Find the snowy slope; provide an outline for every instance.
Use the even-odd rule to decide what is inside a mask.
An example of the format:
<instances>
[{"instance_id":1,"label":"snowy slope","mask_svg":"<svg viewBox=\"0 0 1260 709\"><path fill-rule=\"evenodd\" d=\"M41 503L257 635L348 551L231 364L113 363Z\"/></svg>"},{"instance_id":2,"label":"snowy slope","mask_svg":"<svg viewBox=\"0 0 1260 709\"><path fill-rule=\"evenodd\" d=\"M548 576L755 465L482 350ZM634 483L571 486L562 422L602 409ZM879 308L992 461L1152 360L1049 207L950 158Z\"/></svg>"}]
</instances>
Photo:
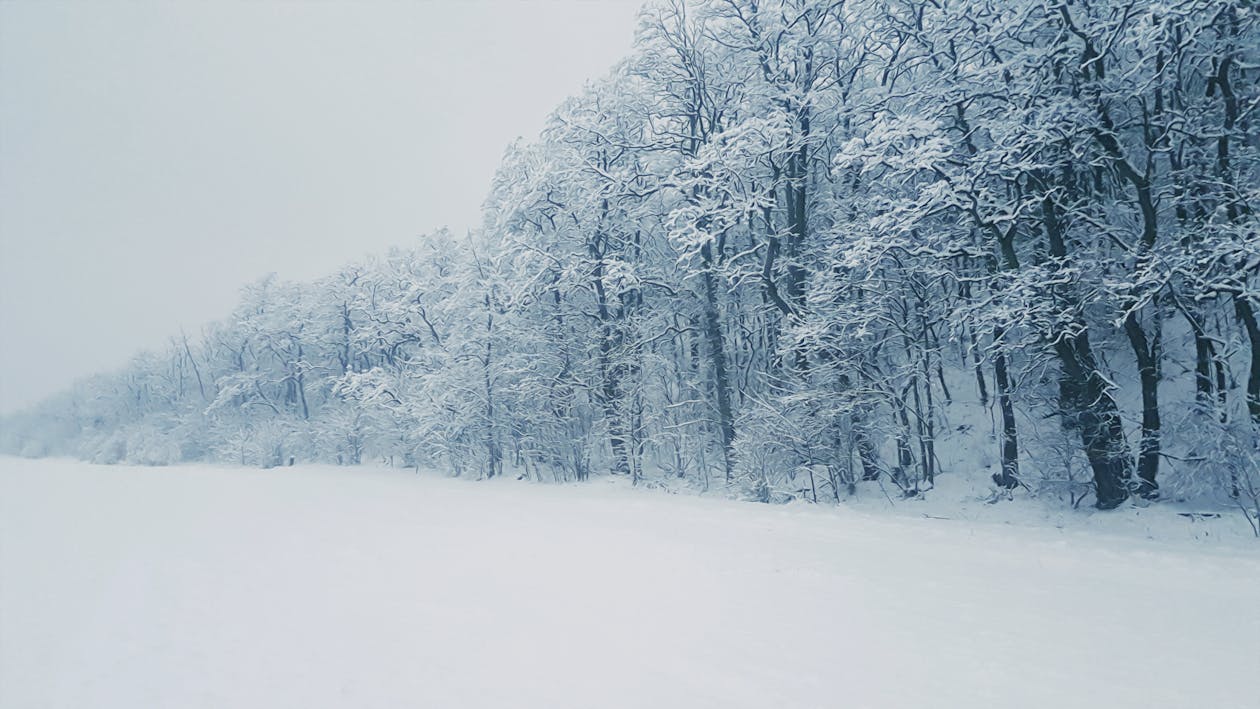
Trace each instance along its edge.
<instances>
[{"instance_id":1,"label":"snowy slope","mask_svg":"<svg viewBox=\"0 0 1260 709\"><path fill-rule=\"evenodd\" d=\"M1260 546L1151 542L1143 539L800 507L774 507L628 490L609 485L550 487L511 482L478 483L386 470L303 468L265 471L199 467L144 469L0 458L0 707L981 707L1256 707L1260 661Z\"/></svg>"}]
</instances>

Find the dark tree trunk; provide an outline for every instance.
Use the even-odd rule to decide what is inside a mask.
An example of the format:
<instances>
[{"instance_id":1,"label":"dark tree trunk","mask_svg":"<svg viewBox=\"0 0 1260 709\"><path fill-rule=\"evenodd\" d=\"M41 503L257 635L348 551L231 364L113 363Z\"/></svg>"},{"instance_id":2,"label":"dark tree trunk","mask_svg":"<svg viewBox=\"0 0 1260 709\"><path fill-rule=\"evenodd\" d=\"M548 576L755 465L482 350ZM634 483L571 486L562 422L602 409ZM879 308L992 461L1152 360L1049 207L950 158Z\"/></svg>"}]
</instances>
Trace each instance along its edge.
<instances>
[{"instance_id":1,"label":"dark tree trunk","mask_svg":"<svg viewBox=\"0 0 1260 709\"><path fill-rule=\"evenodd\" d=\"M486 334L487 338L483 363L483 383L486 400L486 417L485 443L487 454L487 478L490 479L502 473L502 452L494 432L495 418L496 417L493 384L490 373L493 359L493 344L490 338L493 331L493 313L487 312ZM488 310L490 306L490 299L488 294L484 300Z\"/></svg>"},{"instance_id":2,"label":"dark tree trunk","mask_svg":"<svg viewBox=\"0 0 1260 709\"><path fill-rule=\"evenodd\" d=\"M1013 490L1019 483L1018 442L1016 423L1011 392L1012 390L1004 341L1005 325L996 325L993 332L995 382L1002 425L1000 472L994 478L994 483L1007 490ZM1004 234L996 234L1004 270L1013 271L1019 269L1019 261L1014 245L1014 230Z\"/></svg>"},{"instance_id":3,"label":"dark tree trunk","mask_svg":"<svg viewBox=\"0 0 1260 709\"><path fill-rule=\"evenodd\" d=\"M853 431L859 459L862 469L862 479L866 481L874 481L879 479L881 469L877 450L870 437L866 428L865 415L860 416L856 411L853 415Z\"/></svg>"},{"instance_id":4,"label":"dark tree trunk","mask_svg":"<svg viewBox=\"0 0 1260 709\"><path fill-rule=\"evenodd\" d=\"M1223 129L1217 140L1217 167L1220 180L1227 188L1225 198L1226 214L1231 222L1236 221L1248 208L1234 182L1231 165L1230 140L1235 131L1239 115L1239 100L1232 83L1232 71L1235 64L1235 54L1227 52L1216 62L1216 73L1209 85L1209 95L1218 88L1222 100L1223 114ZM1244 292L1234 292L1233 298L1236 315L1243 325L1250 344L1250 366L1246 394L1247 409L1253 423L1260 427L1260 326L1252 300ZM1236 13L1232 9L1222 15L1226 32L1232 39L1236 34ZM1243 283L1238 283L1239 291L1243 290Z\"/></svg>"},{"instance_id":5,"label":"dark tree trunk","mask_svg":"<svg viewBox=\"0 0 1260 709\"><path fill-rule=\"evenodd\" d=\"M1015 488L1019 483L1018 442L1015 416L1010 393L1011 389L1005 352L998 346L994 361L995 380L1002 423L1001 454L1001 470L994 478L994 482L1000 487L1010 490ZM1000 342L1003 333L1002 329L995 329L995 342Z\"/></svg>"},{"instance_id":6,"label":"dark tree trunk","mask_svg":"<svg viewBox=\"0 0 1260 709\"><path fill-rule=\"evenodd\" d=\"M1107 383L1098 371L1087 333L1083 332L1073 337L1062 337L1055 346L1063 370L1061 383L1062 407L1066 425L1079 432L1094 478L1096 497L1096 506L1100 509L1114 509L1128 498L1128 482L1132 476L1132 464L1118 409L1109 391Z\"/></svg>"},{"instance_id":7,"label":"dark tree trunk","mask_svg":"<svg viewBox=\"0 0 1260 709\"><path fill-rule=\"evenodd\" d=\"M1125 319L1124 328L1137 359L1142 395L1142 429L1137 471L1139 480L1138 493L1144 497L1153 497L1157 495L1158 485L1156 478L1158 472L1161 444L1161 424L1158 400L1159 364L1159 335L1157 331L1149 344L1144 330L1137 321L1135 313L1131 311Z\"/></svg>"},{"instance_id":8,"label":"dark tree trunk","mask_svg":"<svg viewBox=\"0 0 1260 709\"><path fill-rule=\"evenodd\" d=\"M1249 299L1245 295L1239 294L1234 296L1234 302L1236 315L1243 324L1250 344L1250 367L1246 392L1248 412L1254 424L1260 427L1260 322L1257 318L1256 310Z\"/></svg>"},{"instance_id":9,"label":"dark tree trunk","mask_svg":"<svg viewBox=\"0 0 1260 709\"><path fill-rule=\"evenodd\" d=\"M702 277L705 301L704 308L704 334L712 365L725 479L729 483L732 479L732 446L735 433L733 413L729 389L728 366L717 302L716 279L713 270L713 257L711 244L706 243L702 248L702 257L704 261Z\"/></svg>"},{"instance_id":10,"label":"dark tree trunk","mask_svg":"<svg viewBox=\"0 0 1260 709\"><path fill-rule=\"evenodd\" d=\"M1154 496L1159 488L1156 481L1160 458L1161 425L1158 398L1159 366L1159 333L1155 332L1149 340L1138 318L1141 294L1136 286L1128 297L1124 328L1138 363L1143 402L1142 430L1138 466L1140 494L1147 497ZM1149 176L1138 171L1127 159L1116 136L1112 121L1105 107L1100 110L1100 119L1104 130L1095 132L1096 139L1106 152L1116 170L1134 189L1142 221L1142 232L1137 253L1135 270L1140 271L1152 258L1158 234L1157 214Z\"/></svg>"},{"instance_id":11,"label":"dark tree trunk","mask_svg":"<svg viewBox=\"0 0 1260 709\"><path fill-rule=\"evenodd\" d=\"M1207 410L1213 403L1214 388L1212 375L1213 346L1198 321L1193 317L1190 318L1193 331L1196 354L1195 378L1196 384L1196 399L1201 408Z\"/></svg>"},{"instance_id":12,"label":"dark tree trunk","mask_svg":"<svg viewBox=\"0 0 1260 709\"><path fill-rule=\"evenodd\" d=\"M1132 465L1120 415L1106 379L1102 376L1088 336L1088 329L1079 314L1066 330L1053 333L1054 349L1061 365L1060 408L1065 424L1078 432L1094 476L1096 505L1100 509L1114 509L1128 498L1128 482L1132 476ZM1047 195L1041 202L1042 219L1051 255L1058 259L1067 258L1066 245L1056 208L1051 198ZM1075 299L1068 293L1069 307L1075 307Z\"/></svg>"}]
</instances>

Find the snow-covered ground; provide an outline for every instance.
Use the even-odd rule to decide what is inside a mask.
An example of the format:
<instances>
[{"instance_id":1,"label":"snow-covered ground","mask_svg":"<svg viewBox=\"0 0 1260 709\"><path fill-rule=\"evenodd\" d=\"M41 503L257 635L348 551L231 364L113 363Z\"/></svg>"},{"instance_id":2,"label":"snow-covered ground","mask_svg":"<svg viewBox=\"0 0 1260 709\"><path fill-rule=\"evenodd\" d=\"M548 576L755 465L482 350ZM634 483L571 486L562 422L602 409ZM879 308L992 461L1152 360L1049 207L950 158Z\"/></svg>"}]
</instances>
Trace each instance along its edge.
<instances>
[{"instance_id":1,"label":"snow-covered ground","mask_svg":"<svg viewBox=\"0 0 1260 709\"><path fill-rule=\"evenodd\" d=\"M265 471L192 466L147 469L0 458L0 707L684 707L1260 707L1260 543L1150 540L1146 534L949 520L797 505L774 507L635 490L604 483L556 488L507 480L481 483L387 470L306 467Z\"/></svg>"}]
</instances>

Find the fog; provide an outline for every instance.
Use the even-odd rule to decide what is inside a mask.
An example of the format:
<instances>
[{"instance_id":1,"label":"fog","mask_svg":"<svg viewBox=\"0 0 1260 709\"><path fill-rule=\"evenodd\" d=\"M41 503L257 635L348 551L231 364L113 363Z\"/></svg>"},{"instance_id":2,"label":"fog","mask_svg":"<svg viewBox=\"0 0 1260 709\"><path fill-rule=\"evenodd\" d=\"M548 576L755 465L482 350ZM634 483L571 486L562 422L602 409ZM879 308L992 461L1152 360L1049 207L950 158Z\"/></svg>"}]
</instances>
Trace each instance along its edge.
<instances>
[{"instance_id":1,"label":"fog","mask_svg":"<svg viewBox=\"0 0 1260 709\"><path fill-rule=\"evenodd\" d=\"M0 15L0 408L10 412L48 395L78 377L123 364L132 353L229 313L241 286L272 271L294 279L314 278L362 255L409 242L442 226L461 231L477 223L479 207L505 146L516 137L535 135L556 103L608 69L631 45L638 1L460 2L423 3L2 3Z\"/></svg>"}]
</instances>

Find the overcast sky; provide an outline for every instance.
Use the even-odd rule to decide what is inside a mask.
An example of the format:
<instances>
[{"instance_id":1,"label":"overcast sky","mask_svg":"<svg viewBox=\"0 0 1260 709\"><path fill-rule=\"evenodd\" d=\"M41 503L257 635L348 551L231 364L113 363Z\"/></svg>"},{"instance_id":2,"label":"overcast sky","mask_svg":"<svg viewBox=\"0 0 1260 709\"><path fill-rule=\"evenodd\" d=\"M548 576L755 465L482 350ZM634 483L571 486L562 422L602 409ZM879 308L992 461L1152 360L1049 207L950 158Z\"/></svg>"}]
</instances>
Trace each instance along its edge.
<instances>
[{"instance_id":1,"label":"overcast sky","mask_svg":"<svg viewBox=\"0 0 1260 709\"><path fill-rule=\"evenodd\" d=\"M517 136L536 136L551 109L630 51L639 0L456 0L394 3L278 2L49 3L0 1L0 408L7 413L67 385L74 378L121 365L139 348L161 346L167 336L228 314L242 285L274 270L283 278L310 279L331 271L343 263L446 226L460 231L473 225L504 147Z\"/></svg>"}]
</instances>

